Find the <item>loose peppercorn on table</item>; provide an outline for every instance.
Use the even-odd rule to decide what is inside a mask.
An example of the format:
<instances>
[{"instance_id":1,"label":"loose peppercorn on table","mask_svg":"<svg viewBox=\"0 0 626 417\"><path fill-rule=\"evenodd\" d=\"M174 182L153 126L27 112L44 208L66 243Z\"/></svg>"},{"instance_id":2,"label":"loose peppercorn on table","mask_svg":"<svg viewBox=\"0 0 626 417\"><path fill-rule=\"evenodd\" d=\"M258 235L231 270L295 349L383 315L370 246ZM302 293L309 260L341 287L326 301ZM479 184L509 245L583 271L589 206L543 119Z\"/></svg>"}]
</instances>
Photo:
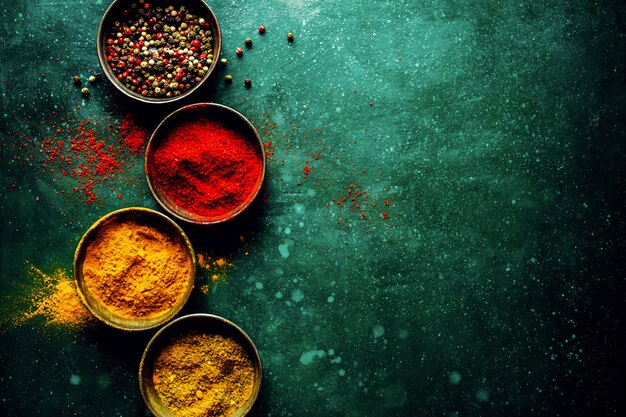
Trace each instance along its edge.
<instances>
[{"instance_id":1,"label":"loose peppercorn on table","mask_svg":"<svg viewBox=\"0 0 626 417\"><path fill-rule=\"evenodd\" d=\"M94 318L78 297L72 260L83 233L103 215L128 207L149 208L171 217L183 230L195 251L196 271L190 296L177 316L208 312L238 324L254 342L263 364L261 389L249 416L553 416L624 415L619 382L623 374L623 161L626 125L624 79L626 6L623 2L429 1L208 0L221 30L218 53L216 30L183 0L134 2L137 12L112 20L103 44L104 67L98 56L98 28L112 0L20 1L2 1L0 33L0 211L0 416L148 416L139 385L139 364L145 348L160 327L134 332L115 329ZM218 103L238 111L250 121L263 144L266 172L256 198L242 213L220 224L198 225L175 218L153 196L145 174L145 149L158 124L174 111L196 103ZM229 172L224 166L199 159L207 131L201 129L190 138L180 176L166 170L175 153L164 154L158 168L172 187L185 187L188 206L204 211L200 196L206 172ZM164 352L159 386L174 405L179 401L166 381L185 363L168 361ZM183 397L196 405L217 397L190 380ZM222 175L234 189L247 186L244 178ZM121 246L104 256L123 256Z\"/></svg>"}]
</instances>

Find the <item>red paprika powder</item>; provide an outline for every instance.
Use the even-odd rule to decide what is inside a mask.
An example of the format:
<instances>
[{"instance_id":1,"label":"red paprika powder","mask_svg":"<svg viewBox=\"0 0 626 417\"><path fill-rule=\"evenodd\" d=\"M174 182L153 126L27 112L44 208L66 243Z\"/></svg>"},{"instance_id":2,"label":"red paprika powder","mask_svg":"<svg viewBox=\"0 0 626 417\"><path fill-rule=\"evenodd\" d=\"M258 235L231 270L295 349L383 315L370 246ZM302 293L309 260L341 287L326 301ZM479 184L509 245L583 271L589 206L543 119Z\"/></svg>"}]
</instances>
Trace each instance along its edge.
<instances>
[{"instance_id":1,"label":"red paprika powder","mask_svg":"<svg viewBox=\"0 0 626 417\"><path fill-rule=\"evenodd\" d=\"M184 119L165 130L160 141L149 158L148 168L153 184L166 199L195 216L199 216L208 221L216 221L221 220L230 213L247 205L256 194L263 177L263 161L261 145L234 126L212 118L202 116Z\"/></svg>"}]
</instances>

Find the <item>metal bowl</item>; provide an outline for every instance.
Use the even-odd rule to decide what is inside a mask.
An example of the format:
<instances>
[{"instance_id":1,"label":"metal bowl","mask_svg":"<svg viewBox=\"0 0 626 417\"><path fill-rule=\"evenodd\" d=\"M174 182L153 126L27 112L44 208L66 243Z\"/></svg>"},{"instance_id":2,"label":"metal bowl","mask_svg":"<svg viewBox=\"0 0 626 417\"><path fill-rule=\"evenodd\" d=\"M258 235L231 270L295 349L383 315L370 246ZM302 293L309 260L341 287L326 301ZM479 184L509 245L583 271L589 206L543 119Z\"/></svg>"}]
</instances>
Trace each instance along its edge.
<instances>
[{"instance_id":1,"label":"metal bowl","mask_svg":"<svg viewBox=\"0 0 626 417\"><path fill-rule=\"evenodd\" d=\"M156 417L175 417L165 406L161 401L153 381L154 363L160 351L173 336L183 334L187 331L202 332L208 334L216 334L233 338L247 353L253 363L254 371L254 377L252 393L249 399L229 417L243 417L249 412L256 400L261 386L262 376L262 363L255 345L245 332L235 324L224 318L209 314L193 314L178 318L165 326L154 335L144 350L139 369L139 381L141 393L148 408Z\"/></svg>"},{"instance_id":2,"label":"metal bowl","mask_svg":"<svg viewBox=\"0 0 626 417\"><path fill-rule=\"evenodd\" d=\"M198 89L209 77L214 71L217 66L221 49L221 43L222 39L220 27L216 17L212 10L204 0L173 0L166 2L159 0L154 0L150 1L153 5L157 4L172 5L181 4L192 9L208 22L213 35L215 44L213 50L214 59L208 70L200 82L199 82L187 91L179 95L170 98L164 97L145 97L129 89L115 76L108 63L107 58L105 41L108 35L107 30L122 14L124 10L130 8L131 4L139 2L136 0L115 0L110 5L104 14L99 26L97 36L97 52L100 65L106 78L121 92L127 96L140 102L157 104L170 103L188 96Z\"/></svg>"},{"instance_id":3,"label":"metal bowl","mask_svg":"<svg viewBox=\"0 0 626 417\"><path fill-rule=\"evenodd\" d=\"M170 114L160 123L151 136L146 149L144 169L149 188L157 202L172 216L183 221L199 225L210 225L228 221L244 211L254 200L260 191L265 176L266 164L266 158L261 138L252 124L241 114L235 110L224 105L212 103L199 103L183 107ZM153 168L154 153L161 144L168 130L183 120L189 120L199 116L205 117L227 124L232 128L236 129L257 148L262 161L262 171L253 191L244 201L241 205L219 217L205 217L189 211L175 203L156 183L155 178L158 174Z\"/></svg>"},{"instance_id":4,"label":"metal bowl","mask_svg":"<svg viewBox=\"0 0 626 417\"><path fill-rule=\"evenodd\" d=\"M174 222L166 216L158 212L145 208L131 207L112 212L102 217L93 224L83 236L78 244L74 258L74 274L79 296L88 309L96 318L109 325L116 328L129 331L144 330L160 326L174 317L182 308L188 299L194 286L196 267L196 258L191 243L181 228ZM83 274L83 265L89 246L98 236L98 232L109 225L116 222L134 220L156 228L169 234L177 239L185 248L191 263L191 270L187 280L184 292L176 303L162 314L146 319L130 319L114 313L104 304L93 296L85 282Z\"/></svg>"}]
</instances>

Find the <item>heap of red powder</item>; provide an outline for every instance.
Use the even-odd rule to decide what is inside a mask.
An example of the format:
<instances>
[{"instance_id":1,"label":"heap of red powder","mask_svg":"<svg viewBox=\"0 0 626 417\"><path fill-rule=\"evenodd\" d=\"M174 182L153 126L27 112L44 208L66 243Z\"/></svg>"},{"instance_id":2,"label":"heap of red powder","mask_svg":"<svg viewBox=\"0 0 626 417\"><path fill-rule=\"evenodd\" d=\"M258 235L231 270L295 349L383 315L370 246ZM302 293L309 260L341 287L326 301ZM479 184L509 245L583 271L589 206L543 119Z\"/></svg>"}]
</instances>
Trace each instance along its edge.
<instances>
[{"instance_id":1,"label":"heap of red powder","mask_svg":"<svg viewBox=\"0 0 626 417\"><path fill-rule=\"evenodd\" d=\"M150 175L155 184L173 203L191 213L206 219L219 219L248 203L256 191L262 178L263 166L261 150L259 145L250 140L242 133L212 119L205 118L186 120L169 129L158 148L154 151L153 160L149 165Z\"/></svg>"}]
</instances>

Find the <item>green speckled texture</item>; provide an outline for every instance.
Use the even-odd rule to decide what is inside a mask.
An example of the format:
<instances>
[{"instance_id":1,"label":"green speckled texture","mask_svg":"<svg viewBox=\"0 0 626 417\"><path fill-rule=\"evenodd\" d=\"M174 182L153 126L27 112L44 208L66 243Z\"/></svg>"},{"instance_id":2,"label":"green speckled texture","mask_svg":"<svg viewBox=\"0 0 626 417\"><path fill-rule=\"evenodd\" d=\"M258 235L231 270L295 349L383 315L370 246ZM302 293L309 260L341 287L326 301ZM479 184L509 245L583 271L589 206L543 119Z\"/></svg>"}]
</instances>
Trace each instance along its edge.
<instances>
[{"instance_id":1,"label":"green speckled texture","mask_svg":"<svg viewBox=\"0 0 626 417\"><path fill-rule=\"evenodd\" d=\"M258 129L268 148L267 181L256 202L242 217L221 226L200 228L183 225L198 253L234 264L206 294L196 291L184 311L216 313L240 325L255 342L264 363L263 386L253 416L557 416L622 415L620 383L624 378L624 205L626 5L619 1L510 1L220 0L210 3L221 25L226 66L187 100L163 107L131 103L102 78L84 100L71 76L100 73L95 46L96 31L108 1L13 0L1 2L0 47L0 213L0 288L4 316L28 309L26 260L49 273L59 267L71 273L75 246L86 229L103 214L129 205L159 209L144 179L142 154L131 154L121 143L117 126L131 114L150 132L167 113L192 102L219 102L242 112ZM34 319L20 325L3 324L0 330L0 414L8 416L150 416L139 393L137 374L140 355L154 331L129 334L98 325L72 330ZM87 120L124 165L105 181L96 178L94 202L88 202L75 178L45 167L40 148L45 138L65 138L54 129ZM211 280L212 271L199 269L198 288ZM233 74L233 85L224 85L224 74ZM263 37L255 30L263 23L268 29ZM245 37L253 38L252 50L244 47ZM294 32L295 42L288 44L285 33ZM243 88L245 77L252 79L252 89ZM245 49L242 59L234 54L239 45Z\"/></svg>"}]
</instances>

